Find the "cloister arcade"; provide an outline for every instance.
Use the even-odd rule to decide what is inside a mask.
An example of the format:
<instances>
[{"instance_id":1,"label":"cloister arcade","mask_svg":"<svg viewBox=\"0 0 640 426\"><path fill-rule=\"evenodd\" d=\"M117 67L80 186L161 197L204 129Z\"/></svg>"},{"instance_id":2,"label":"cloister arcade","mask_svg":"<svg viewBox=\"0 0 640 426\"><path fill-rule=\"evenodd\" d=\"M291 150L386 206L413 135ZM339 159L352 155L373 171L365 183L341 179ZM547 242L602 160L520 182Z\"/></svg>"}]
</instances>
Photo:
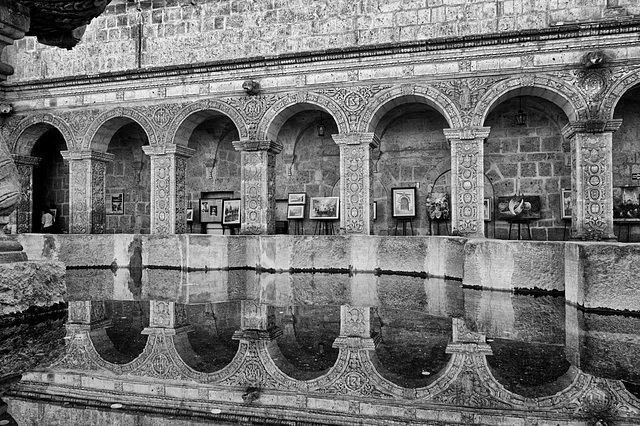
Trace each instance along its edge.
<instances>
[{"instance_id":1,"label":"cloister arcade","mask_svg":"<svg viewBox=\"0 0 640 426\"><path fill-rule=\"evenodd\" d=\"M561 216L562 189L571 189L573 208L570 233L573 238L614 239L613 200L621 195L612 188L633 184L632 174L640 172L640 160L634 143L638 129L637 70L614 82L598 88L597 97L580 89L580 80L572 83L555 76L527 74L505 78L480 78L420 83L339 87L200 99L190 102L130 104L107 108L39 112L12 117L4 130L22 178L23 200L11 221L12 232L38 232L38 211L45 207L56 209L60 233L182 233L187 231L186 208L196 208L202 192L226 190L242 200L241 233L275 233L276 200L286 199L288 193L304 192L309 196L339 196L341 202L339 227L345 234L392 234L396 222L391 213L390 190L395 187L415 187L417 192L417 215L412 224L417 235L427 235L433 232L423 204L432 191L445 191L451 196L451 231L461 235L507 238L507 224L492 217L485 224L483 199L520 194L540 196L541 218L531 223L533 240L566 240L568 223ZM123 215L106 214L105 194L123 193ZM516 111L524 113L525 123L515 123ZM314 233L307 218L304 233ZM47 166L37 164L47 157ZM325 133L317 134L320 123Z\"/></svg>"}]
</instances>

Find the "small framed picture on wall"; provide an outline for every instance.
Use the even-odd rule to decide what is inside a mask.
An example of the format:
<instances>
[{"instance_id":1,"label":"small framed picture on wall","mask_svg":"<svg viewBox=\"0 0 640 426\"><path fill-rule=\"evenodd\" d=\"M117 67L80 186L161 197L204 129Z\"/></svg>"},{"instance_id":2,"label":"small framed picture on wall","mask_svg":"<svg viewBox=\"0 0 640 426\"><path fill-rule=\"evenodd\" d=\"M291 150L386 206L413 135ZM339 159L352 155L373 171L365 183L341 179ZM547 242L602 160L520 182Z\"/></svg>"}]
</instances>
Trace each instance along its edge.
<instances>
[{"instance_id":1,"label":"small framed picture on wall","mask_svg":"<svg viewBox=\"0 0 640 426\"><path fill-rule=\"evenodd\" d=\"M194 218L194 209L192 208L187 208L186 211L186 221L189 223L193 222Z\"/></svg>"},{"instance_id":2,"label":"small framed picture on wall","mask_svg":"<svg viewBox=\"0 0 640 426\"><path fill-rule=\"evenodd\" d=\"M306 193L289 193L288 196L288 204L293 205L304 205L306 202Z\"/></svg>"},{"instance_id":3,"label":"small framed picture on wall","mask_svg":"<svg viewBox=\"0 0 640 426\"><path fill-rule=\"evenodd\" d=\"M124 215L124 191L115 191L113 192L107 192L106 197L105 204L106 210L106 214L119 215Z\"/></svg>"},{"instance_id":4,"label":"small framed picture on wall","mask_svg":"<svg viewBox=\"0 0 640 426\"><path fill-rule=\"evenodd\" d=\"M491 198L484 198L483 204L484 210L483 208L484 214L484 222L488 222L492 221L493 205L492 200Z\"/></svg>"},{"instance_id":5,"label":"small framed picture on wall","mask_svg":"<svg viewBox=\"0 0 640 426\"><path fill-rule=\"evenodd\" d=\"M200 199L200 222L205 223L222 223L222 205L223 199L212 198L210 199Z\"/></svg>"},{"instance_id":6,"label":"small framed picture on wall","mask_svg":"<svg viewBox=\"0 0 640 426\"><path fill-rule=\"evenodd\" d=\"M562 204L561 209L561 219L572 219L572 206L571 193L571 189L563 188L561 192L561 200Z\"/></svg>"}]
</instances>

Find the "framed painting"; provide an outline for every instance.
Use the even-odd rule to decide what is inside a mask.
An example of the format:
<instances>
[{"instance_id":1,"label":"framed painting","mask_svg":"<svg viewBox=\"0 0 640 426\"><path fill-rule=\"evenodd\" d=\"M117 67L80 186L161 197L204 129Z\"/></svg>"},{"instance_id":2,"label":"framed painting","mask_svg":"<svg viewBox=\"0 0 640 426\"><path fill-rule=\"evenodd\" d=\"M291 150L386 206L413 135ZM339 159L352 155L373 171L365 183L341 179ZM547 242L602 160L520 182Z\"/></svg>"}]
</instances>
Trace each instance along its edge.
<instances>
[{"instance_id":1,"label":"framed painting","mask_svg":"<svg viewBox=\"0 0 640 426\"><path fill-rule=\"evenodd\" d=\"M492 199L490 198L484 198L483 202L484 222L488 222L492 221L493 207Z\"/></svg>"},{"instance_id":2,"label":"framed painting","mask_svg":"<svg viewBox=\"0 0 640 426\"><path fill-rule=\"evenodd\" d=\"M106 197L105 205L106 209L106 214L119 215L124 215L124 191L118 192L107 192Z\"/></svg>"},{"instance_id":3,"label":"framed painting","mask_svg":"<svg viewBox=\"0 0 640 426\"><path fill-rule=\"evenodd\" d=\"M194 218L194 209L192 208L187 208L186 211L186 221L189 223L193 222Z\"/></svg>"},{"instance_id":4,"label":"framed painting","mask_svg":"<svg viewBox=\"0 0 640 426\"><path fill-rule=\"evenodd\" d=\"M200 222L205 223L222 223L222 205L223 199L214 198L212 199L200 199Z\"/></svg>"},{"instance_id":5,"label":"framed painting","mask_svg":"<svg viewBox=\"0 0 640 426\"><path fill-rule=\"evenodd\" d=\"M392 188L392 216L395 218L412 218L416 216L416 187L408 187L406 188Z\"/></svg>"},{"instance_id":6,"label":"framed painting","mask_svg":"<svg viewBox=\"0 0 640 426\"><path fill-rule=\"evenodd\" d=\"M287 218L290 220L299 220L304 219L304 205L290 205L292 204L288 205Z\"/></svg>"},{"instance_id":7,"label":"framed painting","mask_svg":"<svg viewBox=\"0 0 640 426\"><path fill-rule=\"evenodd\" d=\"M240 225L240 199L224 199L222 209L223 213L223 217L222 221L223 225Z\"/></svg>"},{"instance_id":8,"label":"framed painting","mask_svg":"<svg viewBox=\"0 0 640 426\"><path fill-rule=\"evenodd\" d=\"M304 205L306 202L306 193L289 193L288 196L288 204L295 205Z\"/></svg>"},{"instance_id":9,"label":"framed painting","mask_svg":"<svg viewBox=\"0 0 640 426\"><path fill-rule=\"evenodd\" d=\"M373 220L377 220L377 201L375 201L374 200L372 209L373 211Z\"/></svg>"},{"instance_id":10,"label":"framed painting","mask_svg":"<svg viewBox=\"0 0 640 426\"><path fill-rule=\"evenodd\" d=\"M640 219L640 186L625 186L623 187L618 187L614 188L613 199L613 215L614 219L621 220L636 221Z\"/></svg>"},{"instance_id":11,"label":"framed painting","mask_svg":"<svg viewBox=\"0 0 640 426\"><path fill-rule=\"evenodd\" d=\"M561 189L561 219L572 219L572 206L571 193L571 189Z\"/></svg>"},{"instance_id":12,"label":"framed painting","mask_svg":"<svg viewBox=\"0 0 640 426\"><path fill-rule=\"evenodd\" d=\"M310 202L309 218L317 220L334 220L339 219L339 197L311 197Z\"/></svg>"},{"instance_id":13,"label":"framed painting","mask_svg":"<svg viewBox=\"0 0 640 426\"><path fill-rule=\"evenodd\" d=\"M498 219L503 220L526 220L539 219L541 216L541 207L540 196L529 196L517 195L519 196L497 197L497 209Z\"/></svg>"}]
</instances>

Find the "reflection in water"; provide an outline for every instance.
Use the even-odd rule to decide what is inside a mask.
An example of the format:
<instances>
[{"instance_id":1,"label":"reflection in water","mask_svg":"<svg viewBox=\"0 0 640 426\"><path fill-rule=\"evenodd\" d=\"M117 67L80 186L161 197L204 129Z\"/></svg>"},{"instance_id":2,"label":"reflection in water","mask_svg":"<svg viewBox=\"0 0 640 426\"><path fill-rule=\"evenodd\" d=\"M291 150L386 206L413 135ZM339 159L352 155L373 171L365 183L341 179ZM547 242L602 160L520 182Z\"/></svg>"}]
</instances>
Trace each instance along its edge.
<instances>
[{"instance_id":1,"label":"reflection in water","mask_svg":"<svg viewBox=\"0 0 640 426\"><path fill-rule=\"evenodd\" d=\"M139 296L129 292L127 275L108 270L107 282L88 281L88 288L70 281L70 300L65 353L56 359L20 366L25 378L8 393L9 409L20 424L36 424L72 399L95 407L92 415L109 425L116 421L108 409L111 403L123 404L122 419L141 415L140 410L161 416L152 424L177 424L191 417L223 424L251 421L268 418L274 425L302 419L323 423L358 424L437 423L445 416L453 424L481 424L476 412L489 424L521 424L526 416L533 422L562 418L566 425L594 424L598 421L640 424L640 402L634 398L640 383L639 354L640 316L586 314L557 295L530 296L463 288L460 282L418 277L356 274L260 274L248 270L187 273L164 270L143 270ZM15 344L0 346L3 364L17 360L16 340L24 330L6 331ZM55 347L62 339L48 334L51 322L41 327L42 337L34 346ZM66 407L67 424L87 424L85 414ZM76 270L71 276L86 278L84 271ZM54 404L37 406L43 397Z\"/></svg>"}]
</instances>

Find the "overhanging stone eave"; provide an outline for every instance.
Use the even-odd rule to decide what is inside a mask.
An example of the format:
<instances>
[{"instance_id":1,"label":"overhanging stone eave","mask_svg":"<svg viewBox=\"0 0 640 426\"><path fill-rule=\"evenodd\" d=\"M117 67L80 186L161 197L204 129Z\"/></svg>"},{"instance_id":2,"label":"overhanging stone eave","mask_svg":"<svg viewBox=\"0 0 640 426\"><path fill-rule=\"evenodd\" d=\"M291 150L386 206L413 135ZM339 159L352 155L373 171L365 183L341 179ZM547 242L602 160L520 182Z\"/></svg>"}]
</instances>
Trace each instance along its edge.
<instances>
[{"instance_id":1,"label":"overhanging stone eave","mask_svg":"<svg viewBox=\"0 0 640 426\"><path fill-rule=\"evenodd\" d=\"M444 37L432 39L389 43L283 54L270 56L261 56L156 67L151 67L110 72L97 74L69 76L14 83L0 82L0 86L15 91L122 82L138 79L177 77L188 75L226 71L252 70L256 68L265 68L309 63L338 61L396 55L441 52L454 50L491 47L528 43L538 43L590 37L600 37L640 33L640 18L633 18L609 20L605 21L557 25L548 28L454 37Z\"/></svg>"}]
</instances>

